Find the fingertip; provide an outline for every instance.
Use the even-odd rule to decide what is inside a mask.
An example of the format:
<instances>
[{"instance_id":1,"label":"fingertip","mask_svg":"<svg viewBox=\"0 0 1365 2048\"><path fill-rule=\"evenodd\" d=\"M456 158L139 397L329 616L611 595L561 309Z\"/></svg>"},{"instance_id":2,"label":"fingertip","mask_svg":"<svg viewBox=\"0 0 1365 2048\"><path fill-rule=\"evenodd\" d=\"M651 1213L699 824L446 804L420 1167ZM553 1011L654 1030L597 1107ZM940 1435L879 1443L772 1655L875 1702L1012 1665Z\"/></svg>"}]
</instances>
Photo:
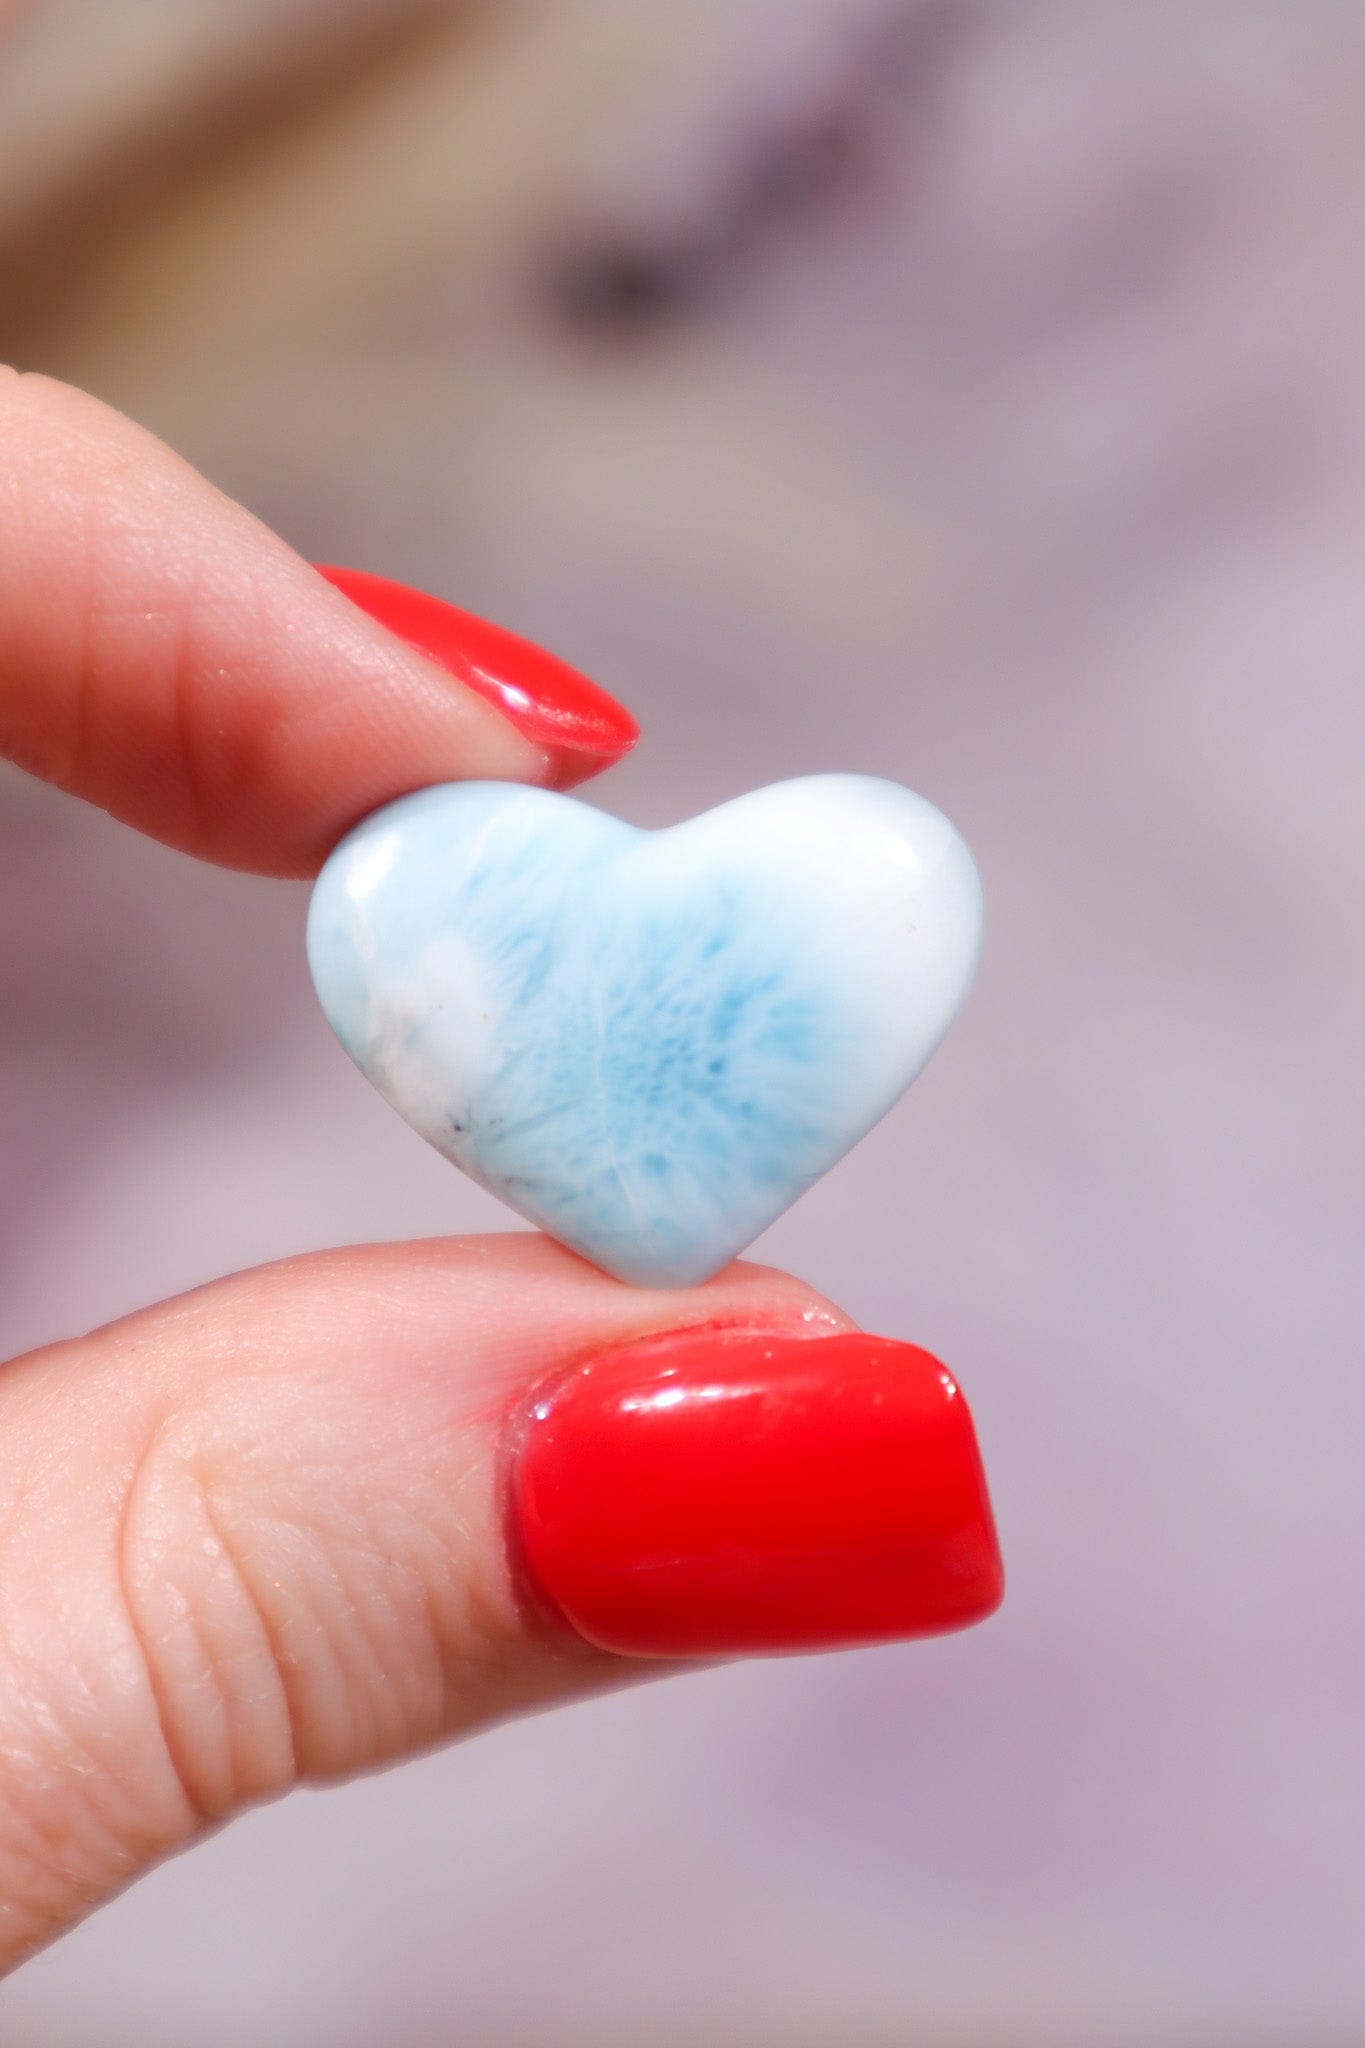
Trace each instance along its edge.
<instances>
[{"instance_id":1,"label":"fingertip","mask_svg":"<svg viewBox=\"0 0 1365 2048\"><path fill-rule=\"evenodd\" d=\"M548 678L538 719L517 721L495 687L504 677L488 649L471 648L461 674L347 602L282 541L129 419L70 387L12 373L0 377L6 470L0 500L0 753L127 823L200 858L280 877L313 874L346 830L385 802L432 783L476 778L564 786L618 757L634 739L633 723L582 678L533 649Z\"/></svg>"},{"instance_id":2,"label":"fingertip","mask_svg":"<svg viewBox=\"0 0 1365 2048\"><path fill-rule=\"evenodd\" d=\"M503 714L523 737L549 753L549 785L561 789L573 788L612 765L632 749L640 738L638 723L615 699L576 669L536 643L431 594L369 572L330 565L317 565L319 574L363 612Z\"/></svg>"}]
</instances>

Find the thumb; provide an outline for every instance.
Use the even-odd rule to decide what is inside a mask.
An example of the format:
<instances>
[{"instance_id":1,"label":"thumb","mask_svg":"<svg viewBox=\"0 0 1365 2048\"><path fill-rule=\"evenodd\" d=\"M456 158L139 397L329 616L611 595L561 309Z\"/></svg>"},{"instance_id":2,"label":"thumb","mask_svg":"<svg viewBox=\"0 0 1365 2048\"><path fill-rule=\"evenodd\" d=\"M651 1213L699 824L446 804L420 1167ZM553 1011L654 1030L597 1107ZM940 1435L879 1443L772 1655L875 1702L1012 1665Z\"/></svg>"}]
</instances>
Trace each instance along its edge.
<instances>
[{"instance_id":1,"label":"thumb","mask_svg":"<svg viewBox=\"0 0 1365 2048\"><path fill-rule=\"evenodd\" d=\"M620 1287L543 1238L505 1235L322 1254L245 1274L13 1364L0 1377L0 1962L11 1963L158 1859L244 1806L303 1781L359 1771L517 1710L613 1682L659 1657L818 1647L956 1627L987 1613L999 1597L999 1564L969 1416L948 1375L919 1350L850 1334L847 1320L794 1281L760 1267L734 1266L703 1289L661 1294Z\"/></svg>"}]
</instances>

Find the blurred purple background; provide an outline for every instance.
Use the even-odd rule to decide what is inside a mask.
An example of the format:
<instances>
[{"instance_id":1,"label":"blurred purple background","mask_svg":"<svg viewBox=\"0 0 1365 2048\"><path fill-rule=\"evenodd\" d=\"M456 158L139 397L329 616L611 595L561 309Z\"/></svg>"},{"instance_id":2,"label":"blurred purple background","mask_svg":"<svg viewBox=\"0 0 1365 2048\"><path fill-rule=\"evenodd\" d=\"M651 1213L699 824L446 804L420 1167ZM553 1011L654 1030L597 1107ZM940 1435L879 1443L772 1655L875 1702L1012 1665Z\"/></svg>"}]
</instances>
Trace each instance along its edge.
<instances>
[{"instance_id":1,"label":"blurred purple background","mask_svg":"<svg viewBox=\"0 0 1365 2048\"><path fill-rule=\"evenodd\" d=\"M592 799L653 824L788 774L840 767L895 775L946 807L978 851L991 905L985 968L967 1015L903 1106L760 1244L876 1328L928 1343L963 1377L979 1423L1012 1580L1004 1613L979 1633L918 1647L729 1669L528 1721L397 1773L260 1812L144 1883L14 1979L0 2009L13 2048L387 2047L782 2048L1344 2048L1365 2038L1361 1589L1362 803L1365 477L1365 11L1309 0L1124 8L1097 0L522 0L463 7L332 0L30 0L0 47L0 354L81 382L136 414L310 553L419 582L549 643L631 704L647 743ZM349 1068L315 1010L302 961L303 892L203 870L11 775L0 783L4 1193L0 1343L11 1352L234 1267L323 1242L502 1226L511 1219L426 1151Z\"/></svg>"}]
</instances>

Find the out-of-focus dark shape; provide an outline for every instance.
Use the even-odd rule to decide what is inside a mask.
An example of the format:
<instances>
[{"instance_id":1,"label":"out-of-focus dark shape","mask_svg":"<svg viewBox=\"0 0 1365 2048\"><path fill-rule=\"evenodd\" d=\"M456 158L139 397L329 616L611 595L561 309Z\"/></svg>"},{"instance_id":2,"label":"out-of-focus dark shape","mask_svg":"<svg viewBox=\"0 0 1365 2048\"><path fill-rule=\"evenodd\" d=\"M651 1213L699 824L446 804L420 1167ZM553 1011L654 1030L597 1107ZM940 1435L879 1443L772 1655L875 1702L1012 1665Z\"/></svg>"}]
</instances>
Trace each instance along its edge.
<instances>
[{"instance_id":1,"label":"out-of-focus dark shape","mask_svg":"<svg viewBox=\"0 0 1365 2048\"><path fill-rule=\"evenodd\" d=\"M593 339L634 338L687 314L715 308L750 277L772 244L813 231L830 212L876 193L883 131L913 107L916 117L932 121L942 73L976 18L975 0L867 0L845 12L815 9L824 29L818 60L796 64L791 82L781 78L782 24L776 17L759 51L771 56L772 70L751 64L748 91L714 117L714 146L703 178L653 194L647 173L638 191L623 185L613 207L621 219L557 254L547 268L550 300L569 325Z\"/></svg>"}]
</instances>

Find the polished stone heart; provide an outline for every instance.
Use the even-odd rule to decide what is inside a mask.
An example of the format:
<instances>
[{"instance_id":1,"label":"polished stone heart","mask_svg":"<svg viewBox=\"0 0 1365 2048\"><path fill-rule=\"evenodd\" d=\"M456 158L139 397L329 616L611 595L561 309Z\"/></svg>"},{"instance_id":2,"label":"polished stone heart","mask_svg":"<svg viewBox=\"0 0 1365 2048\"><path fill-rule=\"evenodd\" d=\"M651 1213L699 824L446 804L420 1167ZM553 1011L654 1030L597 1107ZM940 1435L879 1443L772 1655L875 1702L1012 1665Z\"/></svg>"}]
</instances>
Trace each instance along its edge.
<instances>
[{"instance_id":1,"label":"polished stone heart","mask_svg":"<svg viewBox=\"0 0 1365 2048\"><path fill-rule=\"evenodd\" d=\"M504 783L436 786L391 804L352 832L328 860L314 892L307 931L311 969L324 1010L347 1051L395 1108L440 1151L528 1219L624 1281L658 1285L701 1282L746 1246L884 1114L932 1054L967 992L980 946L981 888L969 851L950 823L923 799L888 781L832 774L771 786L665 831L639 831L571 798Z\"/></svg>"}]
</instances>

